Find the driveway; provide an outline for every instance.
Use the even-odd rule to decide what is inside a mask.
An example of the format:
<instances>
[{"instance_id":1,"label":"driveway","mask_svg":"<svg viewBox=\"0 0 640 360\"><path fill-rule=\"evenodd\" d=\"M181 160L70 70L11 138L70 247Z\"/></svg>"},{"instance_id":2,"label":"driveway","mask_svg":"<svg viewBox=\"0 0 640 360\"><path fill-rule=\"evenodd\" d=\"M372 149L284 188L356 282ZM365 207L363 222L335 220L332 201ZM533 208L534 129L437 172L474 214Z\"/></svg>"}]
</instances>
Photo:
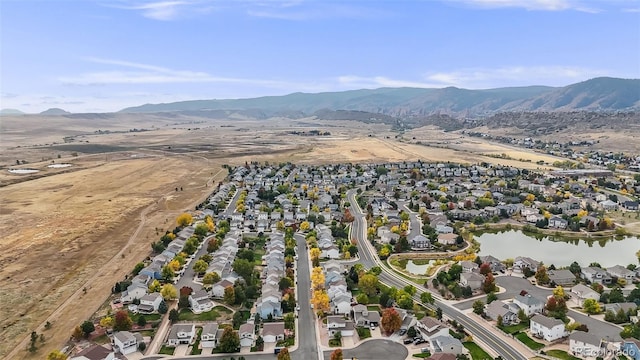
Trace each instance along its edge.
<instances>
[{"instance_id":1,"label":"driveway","mask_svg":"<svg viewBox=\"0 0 640 360\"><path fill-rule=\"evenodd\" d=\"M188 349L189 349L189 345L182 344L184 345L180 345L176 346L174 353L174 356L182 356L187 355Z\"/></svg>"}]
</instances>

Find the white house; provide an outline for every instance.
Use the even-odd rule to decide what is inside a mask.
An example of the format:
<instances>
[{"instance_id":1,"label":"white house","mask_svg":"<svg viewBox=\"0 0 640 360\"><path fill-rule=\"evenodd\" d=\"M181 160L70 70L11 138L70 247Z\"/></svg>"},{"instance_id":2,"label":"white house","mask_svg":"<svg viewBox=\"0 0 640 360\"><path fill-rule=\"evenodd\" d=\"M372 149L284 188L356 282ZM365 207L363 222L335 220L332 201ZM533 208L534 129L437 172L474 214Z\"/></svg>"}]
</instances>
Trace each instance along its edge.
<instances>
[{"instance_id":1,"label":"white house","mask_svg":"<svg viewBox=\"0 0 640 360\"><path fill-rule=\"evenodd\" d=\"M90 346L78 353L74 356L69 359L71 360L115 360L115 355L113 351L99 345L95 344Z\"/></svg>"},{"instance_id":2,"label":"white house","mask_svg":"<svg viewBox=\"0 0 640 360\"><path fill-rule=\"evenodd\" d=\"M462 271L465 272L473 272L478 270L479 269L479 265L474 262L465 260L466 261L461 261L460 264L462 267Z\"/></svg>"},{"instance_id":3,"label":"white house","mask_svg":"<svg viewBox=\"0 0 640 360\"><path fill-rule=\"evenodd\" d=\"M381 319L380 313L377 311L369 311L366 305L359 304L353 307L353 318L356 326L368 326L372 324L374 325L378 325Z\"/></svg>"},{"instance_id":4,"label":"white house","mask_svg":"<svg viewBox=\"0 0 640 360\"><path fill-rule=\"evenodd\" d=\"M527 316L531 316L537 313L542 313L545 305L543 301L528 294L523 296L521 295L516 295L513 300L513 303L517 305L521 309L522 309Z\"/></svg>"},{"instance_id":5,"label":"white house","mask_svg":"<svg viewBox=\"0 0 640 360\"><path fill-rule=\"evenodd\" d=\"M189 301L191 309L195 314L199 314L203 312L207 312L213 309L214 305L213 301L211 300L207 291L203 289L189 295Z\"/></svg>"},{"instance_id":6,"label":"white house","mask_svg":"<svg viewBox=\"0 0 640 360\"><path fill-rule=\"evenodd\" d=\"M321 255L319 255L323 258L335 259L339 259L340 257L340 253L338 247L333 244L328 247L323 249L322 248Z\"/></svg>"},{"instance_id":7,"label":"white house","mask_svg":"<svg viewBox=\"0 0 640 360\"><path fill-rule=\"evenodd\" d=\"M331 306L334 314L341 314L345 315L350 313L351 309L351 304L352 296L350 292L346 293L340 293L334 296L334 297L331 301Z\"/></svg>"},{"instance_id":8,"label":"white house","mask_svg":"<svg viewBox=\"0 0 640 360\"><path fill-rule=\"evenodd\" d=\"M354 332L354 323L349 320L345 320L343 316L327 316L327 328L330 336L334 336L335 333L340 332L343 337L348 336L353 336Z\"/></svg>"},{"instance_id":9,"label":"white house","mask_svg":"<svg viewBox=\"0 0 640 360\"><path fill-rule=\"evenodd\" d=\"M125 304L133 302L136 299L140 299L147 294L148 289L146 285L142 283L137 282L133 282L132 284L127 287L127 290L123 291L120 298L121 302Z\"/></svg>"},{"instance_id":10,"label":"white house","mask_svg":"<svg viewBox=\"0 0 640 360\"><path fill-rule=\"evenodd\" d=\"M600 268L596 267L582 267L581 270L581 277L591 283L609 284L612 280L610 275L604 270Z\"/></svg>"},{"instance_id":11,"label":"white house","mask_svg":"<svg viewBox=\"0 0 640 360\"><path fill-rule=\"evenodd\" d=\"M462 343L457 339L449 335L445 336L440 336L436 337L431 340L431 347L434 353L462 354L464 350Z\"/></svg>"},{"instance_id":12,"label":"white house","mask_svg":"<svg viewBox=\"0 0 640 360\"><path fill-rule=\"evenodd\" d=\"M251 323L245 323L240 326L238 332L241 347L249 347L253 346L255 325Z\"/></svg>"},{"instance_id":13,"label":"white house","mask_svg":"<svg viewBox=\"0 0 640 360\"><path fill-rule=\"evenodd\" d=\"M228 280L227 279L223 279L212 286L211 293L213 298L223 298L225 289L230 286L233 287L234 284Z\"/></svg>"},{"instance_id":14,"label":"white house","mask_svg":"<svg viewBox=\"0 0 640 360\"><path fill-rule=\"evenodd\" d=\"M434 338L441 336L449 336L449 327L445 326L439 321L429 316L425 316L425 317L418 321L417 324L418 329L421 333L425 339L430 341Z\"/></svg>"},{"instance_id":15,"label":"white house","mask_svg":"<svg viewBox=\"0 0 640 360\"><path fill-rule=\"evenodd\" d=\"M159 307L163 300L162 294L158 293L152 293L144 295L140 300L140 303L137 308L139 312L144 313L152 313L157 312Z\"/></svg>"},{"instance_id":16,"label":"white house","mask_svg":"<svg viewBox=\"0 0 640 360\"><path fill-rule=\"evenodd\" d=\"M593 334L580 331L576 331L569 335L569 350L571 354L582 357L587 358L593 358L601 355L601 339Z\"/></svg>"},{"instance_id":17,"label":"white house","mask_svg":"<svg viewBox=\"0 0 640 360\"><path fill-rule=\"evenodd\" d=\"M195 324L174 324L171 328L167 340L167 346L176 346L182 344L189 344L193 343L195 335Z\"/></svg>"},{"instance_id":18,"label":"white house","mask_svg":"<svg viewBox=\"0 0 640 360\"><path fill-rule=\"evenodd\" d=\"M460 285L464 287L469 286L473 290L480 289L485 279L484 276L481 275L477 273L467 272L465 272L460 275Z\"/></svg>"},{"instance_id":19,"label":"white house","mask_svg":"<svg viewBox=\"0 0 640 360\"><path fill-rule=\"evenodd\" d=\"M120 331L114 333L113 340L113 344L115 349L120 353L124 355L130 354L137 351L138 342L136 337L130 332L126 331Z\"/></svg>"},{"instance_id":20,"label":"white house","mask_svg":"<svg viewBox=\"0 0 640 360\"><path fill-rule=\"evenodd\" d=\"M498 317L502 317L502 321L504 325L508 325L516 322L518 318L517 317L517 311L512 310L509 305L500 300L496 300L485 306L485 312L487 316L493 320L497 321Z\"/></svg>"},{"instance_id":21,"label":"white house","mask_svg":"<svg viewBox=\"0 0 640 360\"><path fill-rule=\"evenodd\" d=\"M203 329L201 335L201 341L200 343L203 348L213 348L217 347L217 332L219 327L218 323L208 323L203 326Z\"/></svg>"},{"instance_id":22,"label":"white house","mask_svg":"<svg viewBox=\"0 0 640 360\"><path fill-rule=\"evenodd\" d=\"M599 300L600 294L594 290L582 284L577 284L571 288L571 293L577 297L578 303L580 306L584 300L589 299Z\"/></svg>"},{"instance_id":23,"label":"white house","mask_svg":"<svg viewBox=\"0 0 640 360\"><path fill-rule=\"evenodd\" d=\"M278 322L276 323L264 323L262 331L262 337L265 343L275 343L280 340L284 340L285 336L284 329L284 322Z\"/></svg>"},{"instance_id":24,"label":"white house","mask_svg":"<svg viewBox=\"0 0 640 360\"><path fill-rule=\"evenodd\" d=\"M530 331L533 336L543 339L550 342L561 338L567 335L565 328L565 324L561 320L544 316L545 315L537 314L530 319Z\"/></svg>"},{"instance_id":25,"label":"white house","mask_svg":"<svg viewBox=\"0 0 640 360\"><path fill-rule=\"evenodd\" d=\"M628 269L627 268L620 265L615 265L615 266L607 268L607 272L613 277L615 277L621 279L625 279L628 283L634 280L635 276L635 272Z\"/></svg>"}]
</instances>

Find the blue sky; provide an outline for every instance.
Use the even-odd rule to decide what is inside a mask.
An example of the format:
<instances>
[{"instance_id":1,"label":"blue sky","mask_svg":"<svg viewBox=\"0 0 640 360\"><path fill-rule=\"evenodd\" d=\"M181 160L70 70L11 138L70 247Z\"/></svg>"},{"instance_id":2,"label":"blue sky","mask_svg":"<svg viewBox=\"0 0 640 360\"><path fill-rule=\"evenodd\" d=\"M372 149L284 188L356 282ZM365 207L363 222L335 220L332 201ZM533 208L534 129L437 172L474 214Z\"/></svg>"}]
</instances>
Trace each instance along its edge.
<instances>
[{"instance_id":1,"label":"blue sky","mask_svg":"<svg viewBox=\"0 0 640 360\"><path fill-rule=\"evenodd\" d=\"M0 106L34 113L56 106L74 112L116 111L134 105L195 99L231 98L383 87L439 87L454 86L475 89L511 86L538 85L562 86L600 76L640 78L640 2L636 0L365 0L340 1L284 0L169 0L147 1L139 0L67 1L0 0Z\"/></svg>"}]
</instances>

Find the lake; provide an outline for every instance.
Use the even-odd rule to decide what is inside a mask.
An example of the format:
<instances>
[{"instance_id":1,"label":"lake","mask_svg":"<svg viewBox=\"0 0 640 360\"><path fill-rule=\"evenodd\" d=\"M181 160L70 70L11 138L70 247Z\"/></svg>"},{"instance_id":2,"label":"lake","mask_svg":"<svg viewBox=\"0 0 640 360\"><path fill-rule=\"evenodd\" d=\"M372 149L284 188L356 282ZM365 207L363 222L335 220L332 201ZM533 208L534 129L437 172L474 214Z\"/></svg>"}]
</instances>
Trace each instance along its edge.
<instances>
[{"instance_id":1,"label":"lake","mask_svg":"<svg viewBox=\"0 0 640 360\"><path fill-rule=\"evenodd\" d=\"M640 248L640 240L636 237L626 237L620 240L613 238L583 240L579 239L555 238L551 236L536 235L535 237L518 230L511 230L494 233L475 234L474 238L481 244L479 255L491 255L502 260L519 256L525 256L543 262L547 265L568 266L575 260L582 266L586 266L592 262L597 262L604 267L619 265L638 264L638 260L635 254Z\"/></svg>"}]
</instances>

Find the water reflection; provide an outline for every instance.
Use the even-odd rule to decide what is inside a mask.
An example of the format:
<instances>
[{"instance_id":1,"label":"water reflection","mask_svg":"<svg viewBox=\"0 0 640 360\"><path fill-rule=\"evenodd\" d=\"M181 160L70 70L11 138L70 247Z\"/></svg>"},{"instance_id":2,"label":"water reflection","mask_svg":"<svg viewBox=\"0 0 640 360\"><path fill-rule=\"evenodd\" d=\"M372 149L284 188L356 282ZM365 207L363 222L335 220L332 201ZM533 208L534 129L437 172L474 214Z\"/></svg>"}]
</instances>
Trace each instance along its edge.
<instances>
[{"instance_id":1,"label":"water reflection","mask_svg":"<svg viewBox=\"0 0 640 360\"><path fill-rule=\"evenodd\" d=\"M594 238L582 239L524 233L518 230L505 230L497 232L487 232L475 235L475 239L481 244L480 255L492 255L500 259L513 258L520 256L526 256L542 262L548 265L553 264L557 266L567 266L576 260L580 265L585 266L592 262L597 262L606 267L617 265L625 266L631 263L637 264L638 260L635 254L640 248L640 241L637 237L609 238Z\"/></svg>"}]
</instances>

